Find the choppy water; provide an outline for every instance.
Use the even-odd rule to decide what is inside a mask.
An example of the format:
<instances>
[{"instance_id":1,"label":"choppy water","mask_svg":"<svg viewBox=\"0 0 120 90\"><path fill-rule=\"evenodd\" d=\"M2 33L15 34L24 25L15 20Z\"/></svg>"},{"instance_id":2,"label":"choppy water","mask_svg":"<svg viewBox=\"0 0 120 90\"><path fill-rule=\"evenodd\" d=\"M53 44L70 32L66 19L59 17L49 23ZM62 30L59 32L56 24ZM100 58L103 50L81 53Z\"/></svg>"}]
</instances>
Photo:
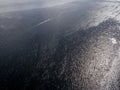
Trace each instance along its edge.
<instances>
[{"instance_id":1,"label":"choppy water","mask_svg":"<svg viewBox=\"0 0 120 90\"><path fill-rule=\"evenodd\" d=\"M61 4L59 7L57 6L38 9L33 8L28 10L24 10L26 9L21 10L9 11L1 12L0 17L0 90L61 90L119 90L120 60L120 33L119 10L119 1L105 0L100 1L94 0L94 2L90 1L86 2L87 0L83 2L76 1L73 3L66 1L65 4ZM4 0L6 1L2 1L4 5L8 3L10 6L9 2L13 7L13 3L22 3L22 1L17 2ZM3 6L3 11L6 9ZM28 3L28 0L24 2ZM59 2L64 2L63 0ZM33 2L32 0L29 2ZM55 2L59 3L58 1Z\"/></svg>"}]
</instances>

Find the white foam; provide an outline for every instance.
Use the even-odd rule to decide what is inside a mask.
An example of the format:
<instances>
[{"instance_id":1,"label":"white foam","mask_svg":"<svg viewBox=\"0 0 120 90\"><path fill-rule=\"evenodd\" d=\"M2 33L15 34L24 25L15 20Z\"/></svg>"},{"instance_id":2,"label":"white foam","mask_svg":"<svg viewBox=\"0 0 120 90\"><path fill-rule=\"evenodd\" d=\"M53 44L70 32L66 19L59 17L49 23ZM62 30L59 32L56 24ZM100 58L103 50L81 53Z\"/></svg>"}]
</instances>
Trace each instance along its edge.
<instances>
[{"instance_id":1,"label":"white foam","mask_svg":"<svg viewBox=\"0 0 120 90\"><path fill-rule=\"evenodd\" d=\"M49 18L45 20L33 26L33 27L37 27L50 21L52 20Z\"/></svg>"},{"instance_id":2,"label":"white foam","mask_svg":"<svg viewBox=\"0 0 120 90\"><path fill-rule=\"evenodd\" d=\"M117 44L117 40L114 38L110 38L110 39L113 44Z\"/></svg>"}]
</instances>

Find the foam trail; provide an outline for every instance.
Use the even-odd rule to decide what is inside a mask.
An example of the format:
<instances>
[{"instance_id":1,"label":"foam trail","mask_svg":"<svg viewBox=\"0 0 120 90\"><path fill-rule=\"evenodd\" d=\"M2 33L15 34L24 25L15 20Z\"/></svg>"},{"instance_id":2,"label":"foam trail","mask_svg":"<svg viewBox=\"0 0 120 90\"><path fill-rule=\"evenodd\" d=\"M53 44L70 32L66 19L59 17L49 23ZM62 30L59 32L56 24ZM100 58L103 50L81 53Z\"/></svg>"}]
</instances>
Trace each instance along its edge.
<instances>
[{"instance_id":1,"label":"foam trail","mask_svg":"<svg viewBox=\"0 0 120 90\"><path fill-rule=\"evenodd\" d=\"M34 26L35 27L39 26L48 22L52 20L49 18L39 23Z\"/></svg>"}]
</instances>

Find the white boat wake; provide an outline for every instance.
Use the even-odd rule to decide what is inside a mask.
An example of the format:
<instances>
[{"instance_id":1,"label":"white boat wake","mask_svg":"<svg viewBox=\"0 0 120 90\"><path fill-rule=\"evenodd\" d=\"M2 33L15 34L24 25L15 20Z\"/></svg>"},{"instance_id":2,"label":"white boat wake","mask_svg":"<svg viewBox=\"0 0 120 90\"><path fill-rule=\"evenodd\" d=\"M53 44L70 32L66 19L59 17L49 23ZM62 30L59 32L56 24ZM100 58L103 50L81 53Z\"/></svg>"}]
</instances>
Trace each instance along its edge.
<instances>
[{"instance_id":1,"label":"white boat wake","mask_svg":"<svg viewBox=\"0 0 120 90\"><path fill-rule=\"evenodd\" d=\"M39 23L32 27L37 27L50 21L52 20L49 18Z\"/></svg>"}]
</instances>

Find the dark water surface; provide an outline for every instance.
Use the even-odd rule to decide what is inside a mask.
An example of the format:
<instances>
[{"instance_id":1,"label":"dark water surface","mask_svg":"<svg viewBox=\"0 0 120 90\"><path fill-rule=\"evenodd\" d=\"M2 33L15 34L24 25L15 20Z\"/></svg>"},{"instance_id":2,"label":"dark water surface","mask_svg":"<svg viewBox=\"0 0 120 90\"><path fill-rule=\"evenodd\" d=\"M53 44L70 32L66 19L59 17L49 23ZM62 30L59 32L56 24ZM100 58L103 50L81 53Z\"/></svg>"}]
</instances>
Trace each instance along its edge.
<instances>
[{"instance_id":1,"label":"dark water surface","mask_svg":"<svg viewBox=\"0 0 120 90\"><path fill-rule=\"evenodd\" d=\"M63 5L63 7L57 6L59 7L53 8L54 7L48 8L34 9L30 10L9 12L0 14L0 90L119 90L119 78L120 72L119 68L120 62L120 31L120 25L119 20L110 17L105 19L97 25L88 26L93 23L92 21L88 22L89 18L93 18L91 16L90 10L97 10L93 5L97 2L87 4L74 2L75 3L68 4L68 6ZM86 21L87 25L83 25Z\"/></svg>"}]
</instances>

